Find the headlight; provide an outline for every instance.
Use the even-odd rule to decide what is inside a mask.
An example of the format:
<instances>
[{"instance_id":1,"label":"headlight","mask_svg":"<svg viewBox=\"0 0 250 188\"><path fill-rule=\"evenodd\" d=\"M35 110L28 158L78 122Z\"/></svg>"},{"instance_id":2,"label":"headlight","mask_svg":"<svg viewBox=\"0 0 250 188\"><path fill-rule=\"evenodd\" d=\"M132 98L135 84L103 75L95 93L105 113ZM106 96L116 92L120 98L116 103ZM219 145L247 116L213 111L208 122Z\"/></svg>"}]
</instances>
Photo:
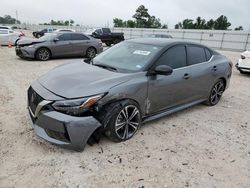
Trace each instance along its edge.
<instances>
[{"instance_id":1,"label":"headlight","mask_svg":"<svg viewBox=\"0 0 250 188\"><path fill-rule=\"evenodd\" d=\"M32 48L34 47L34 45L30 45L27 47Z\"/></svg>"},{"instance_id":2,"label":"headlight","mask_svg":"<svg viewBox=\"0 0 250 188\"><path fill-rule=\"evenodd\" d=\"M71 100L57 101L52 104L52 105L56 110L67 114L76 116L80 115L89 110L91 106L92 106L105 95L103 94L101 95L97 95L92 97L86 98L77 99Z\"/></svg>"}]
</instances>

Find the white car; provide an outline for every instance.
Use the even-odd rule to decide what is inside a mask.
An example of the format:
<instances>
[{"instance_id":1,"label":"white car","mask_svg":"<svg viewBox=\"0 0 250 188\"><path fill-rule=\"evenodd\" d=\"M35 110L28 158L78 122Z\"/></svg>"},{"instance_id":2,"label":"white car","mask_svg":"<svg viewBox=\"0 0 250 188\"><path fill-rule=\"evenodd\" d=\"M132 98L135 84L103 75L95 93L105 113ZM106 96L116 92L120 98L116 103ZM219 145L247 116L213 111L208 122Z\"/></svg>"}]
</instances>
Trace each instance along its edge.
<instances>
[{"instance_id":1,"label":"white car","mask_svg":"<svg viewBox=\"0 0 250 188\"><path fill-rule=\"evenodd\" d=\"M239 59L237 65L236 63L236 68L241 72L239 73L244 73L249 72L250 74L250 50L248 50L242 53L241 54L241 59Z\"/></svg>"},{"instance_id":2,"label":"white car","mask_svg":"<svg viewBox=\"0 0 250 188\"><path fill-rule=\"evenodd\" d=\"M20 37L24 36L24 33L18 31L14 31L10 29L0 29L0 45L7 45L12 44L10 45L15 45L16 42Z\"/></svg>"},{"instance_id":3,"label":"white car","mask_svg":"<svg viewBox=\"0 0 250 188\"><path fill-rule=\"evenodd\" d=\"M77 32L75 30L71 29L58 29L53 32Z\"/></svg>"}]
</instances>

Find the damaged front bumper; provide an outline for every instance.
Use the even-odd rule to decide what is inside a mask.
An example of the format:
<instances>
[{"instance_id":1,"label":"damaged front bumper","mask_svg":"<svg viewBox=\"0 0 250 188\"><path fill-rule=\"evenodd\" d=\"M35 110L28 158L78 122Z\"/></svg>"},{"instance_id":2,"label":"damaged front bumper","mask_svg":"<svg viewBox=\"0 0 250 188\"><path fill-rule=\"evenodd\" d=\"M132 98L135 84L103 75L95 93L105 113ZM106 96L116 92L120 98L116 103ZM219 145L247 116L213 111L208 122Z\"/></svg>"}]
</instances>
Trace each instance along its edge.
<instances>
[{"instance_id":1,"label":"damaged front bumper","mask_svg":"<svg viewBox=\"0 0 250 188\"><path fill-rule=\"evenodd\" d=\"M28 93L28 109L29 113L35 133L40 137L54 144L59 145L65 148L74 150L79 151L83 150L89 138L94 132L98 128L101 126L101 123L92 116L81 117L77 117L64 114L53 110L50 104L53 102L43 98L43 97L39 95L40 93L43 95L47 93L48 91L45 92L45 88L44 88L36 82L33 86L41 92L36 91L31 87L29 88ZM51 96L48 97L51 98Z\"/></svg>"},{"instance_id":2,"label":"damaged front bumper","mask_svg":"<svg viewBox=\"0 0 250 188\"><path fill-rule=\"evenodd\" d=\"M17 56L21 57L22 58L33 58L31 59L35 58L35 53L36 49L32 47L25 46L25 47L16 46L15 51Z\"/></svg>"}]
</instances>

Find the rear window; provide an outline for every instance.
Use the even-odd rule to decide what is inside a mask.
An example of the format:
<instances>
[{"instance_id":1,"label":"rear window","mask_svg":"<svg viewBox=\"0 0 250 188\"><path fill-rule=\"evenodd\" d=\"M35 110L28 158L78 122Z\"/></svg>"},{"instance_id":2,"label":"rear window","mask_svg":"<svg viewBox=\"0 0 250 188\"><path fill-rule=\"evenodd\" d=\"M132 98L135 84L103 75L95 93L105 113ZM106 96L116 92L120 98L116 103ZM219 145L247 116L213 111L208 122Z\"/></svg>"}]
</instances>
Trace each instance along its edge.
<instances>
[{"instance_id":1,"label":"rear window","mask_svg":"<svg viewBox=\"0 0 250 188\"><path fill-rule=\"evenodd\" d=\"M198 64L204 62L206 62L207 61L205 51L203 47L197 46L188 46L188 65L193 65Z\"/></svg>"},{"instance_id":2,"label":"rear window","mask_svg":"<svg viewBox=\"0 0 250 188\"><path fill-rule=\"evenodd\" d=\"M209 61L211 59L212 55L210 51L206 48L205 47L205 52L207 61Z\"/></svg>"},{"instance_id":3,"label":"rear window","mask_svg":"<svg viewBox=\"0 0 250 188\"><path fill-rule=\"evenodd\" d=\"M102 29L103 33L110 33L111 32L109 28L104 28Z\"/></svg>"},{"instance_id":4,"label":"rear window","mask_svg":"<svg viewBox=\"0 0 250 188\"><path fill-rule=\"evenodd\" d=\"M72 40L87 40L89 39L85 36L81 34L72 34L71 37Z\"/></svg>"},{"instance_id":5,"label":"rear window","mask_svg":"<svg viewBox=\"0 0 250 188\"><path fill-rule=\"evenodd\" d=\"M57 38L61 41L66 41L71 40L71 34L67 33L61 35Z\"/></svg>"}]
</instances>

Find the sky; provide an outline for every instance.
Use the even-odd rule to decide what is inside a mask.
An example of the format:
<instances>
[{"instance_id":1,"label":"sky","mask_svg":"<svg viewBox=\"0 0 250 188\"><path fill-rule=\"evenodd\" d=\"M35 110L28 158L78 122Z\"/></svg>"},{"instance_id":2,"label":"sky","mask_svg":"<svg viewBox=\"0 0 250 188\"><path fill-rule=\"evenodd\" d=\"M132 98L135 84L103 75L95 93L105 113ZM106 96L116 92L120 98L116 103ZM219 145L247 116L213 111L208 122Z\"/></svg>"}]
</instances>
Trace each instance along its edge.
<instances>
[{"instance_id":1,"label":"sky","mask_svg":"<svg viewBox=\"0 0 250 188\"><path fill-rule=\"evenodd\" d=\"M120 18L126 20L131 19L137 7L143 4L149 9L150 15L153 15L160 19L162 24L167 24L170 28L174 28L174 25L186 18L196 19L196 17L201 16L207 20L212 18L215 19L221 15L225 15L232 24L231 29L241 25L247 30L250 30L250 4L249 0L171 0L173 1L167 0L0 0L0 16L8 14L14 17L16 16L16 11L17 9L19 21L34 24L48 22L52 19L57 20L64 20L73 19L77 24L93 27L101 27L106 25L113 26L113 18Z\"/></svg>"}]
</instances>

